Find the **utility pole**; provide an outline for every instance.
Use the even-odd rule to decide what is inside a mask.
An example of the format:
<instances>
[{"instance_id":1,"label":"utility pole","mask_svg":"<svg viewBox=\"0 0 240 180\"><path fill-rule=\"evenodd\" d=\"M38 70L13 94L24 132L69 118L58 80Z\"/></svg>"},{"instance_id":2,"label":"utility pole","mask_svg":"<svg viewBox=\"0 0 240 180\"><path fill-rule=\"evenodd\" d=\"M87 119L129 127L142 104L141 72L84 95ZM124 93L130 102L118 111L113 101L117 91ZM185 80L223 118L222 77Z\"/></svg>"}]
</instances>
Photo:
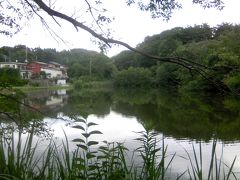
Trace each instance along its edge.
<instances>
[{"instance_id":1,"label":"utility pole","mask_svg":"<svg viewBox=\"0 0 240 180\"><path fill-rule=\"evenodd\" d=\"M25 52L25 62L28 62L27 58L28 60L28 56L27 47L25 44L25 49L26 47Z\"/></svg>"},{"instance_id":2,"label":"utility pole","mask_svg":"<svg viewBox=\"0 0 240 180\"><path fill-rule=\"evenodd\" d=\"M7 56L6 55L2 55L4 56L5 63L7 59Z\"/></svg>"},{"instance_id":3,"label":"utility pole","mask_svg":"<svg viewBox=\"0 0 240 180\"><path fill-rule=\"evenodd\" d=\"M90 59L89 66L89 74L91 78L92 75L92 59Z\"/></svg>"}]
</instances>

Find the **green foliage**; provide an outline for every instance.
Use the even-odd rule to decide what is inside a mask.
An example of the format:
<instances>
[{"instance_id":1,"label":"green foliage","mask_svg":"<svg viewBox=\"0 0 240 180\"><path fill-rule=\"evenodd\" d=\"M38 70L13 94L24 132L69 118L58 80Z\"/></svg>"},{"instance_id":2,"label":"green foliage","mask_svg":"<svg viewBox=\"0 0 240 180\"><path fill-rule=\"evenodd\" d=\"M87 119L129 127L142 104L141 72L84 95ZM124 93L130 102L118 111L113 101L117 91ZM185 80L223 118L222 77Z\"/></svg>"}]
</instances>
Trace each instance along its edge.
<instances>
[{"instance_id":1,"label":"green foliage","mask_svg":"<svg viewBox=\"0 0 240 180\"><path fill-rule=\"evenodd\" d=\"M62 59L59 53L59 52L56 51L56 49L48 49L34 48L29 48L24 45L17 45L13 47L8 47L4 46L0 48L0 62L9 61L13 61L17 60L20 62L25 62L26 59L26 57L28 61L34 61L39 60L47 63L51 61L59 62L65 64L65 62L60 60ZM26 50L27 52L27 58L26 56Z\"/></svg>"},{"instance_id":2,"label":"green foliage","mask_svg":"<svg viewBox=\"0 0 240 180\"><path fill-rule=\"evenodd\" d=\"M17 69L7 68L4 68L0 69L0 83L1 81L2 85L9 86L21 86L27 84L28 81L26 80L22 80L19 72Z\"/></svg>"},{"instance_id":3,"label":"green foliage","mask_svg":"<svg viewBox=\"0 0 240 180\"><path fill-rule=\"evenodd\" d=\"M68 73L71 78L78 78L82 76L90 76L101 79L108 79L112 78L112 77L116 71L116 69L114 65L110 59L106 56L102 54L96 53L96 52L79 49L73 49L68 53L67 60L67 65L69 66Z\"/></svg>"},{"instance_id":4,"label":"green foliage","mask_svg":"<svg viewBox=\"0 0 240 180\"><path fill-rule=\"evenodd\" d=\"M127 3L129 6L133 4L137 4L142 11L147 11L151 12L152 19L153 18L163 18L167 20L170 19L172 14L175 9L179 9L182 8L182 4L180 2L173 0L152 0L148 1L136 0L127 0ZM225 3L219 0L214 1L206 0L194 0L192 1L194 4L198 4L204 8L213 8L222 9L224 4Z\"/></svg>"},{"instance_id":5,"label":"green foliage","mask_svg":"<svg viewBox=\"0 0 240 180\"><path fill-rule=\"evenodd\" d=\"M81 137L71 140L76 143L77 148L74 152L74 156L70 159L70 153L68 144L66 135L66 142L67 144L63 144L64 148L63 152L63 157L67 157L63 162L58 155L57 159L59 163L58 167L61 167L61 179L65 179L67 173L69 178L70 176L74 179L125 179L125 177L129 176L129 172L126 164L125 155L126 148L120 143L107 143L106 141L102 142L92 140L92 136L103 134L94 128L97 124L93 122L89 122L88 120L78 116L72 116L72 117L77 125L73 125L72 128L78 129L81 133Z\"/></svg>"},{"instance_id":6,"label":"green foliage","mask_svg":"<svg viewBox=\"0 0 240 180\"><path fill-rule=\"evenodd\" d=\"M159 141L157 137L158 134L155 132L143 131L141 132L137 132L141 135L140 138L135 139L140 142L141 142L141 145L136 149L140 154L140 155L143 160L143 164L141 168L140 175L141 179L164 179L167 177L166 174L169 167L171 165L175 155L171 156L169 162L166 162L166 160L167 154L166 156L167 149L164 144L164 139L162 139L162 147L158 147L158 143Z\"/></svg>"},{"instance_id":7,"label":"green foliage","mask_svg":"<svg viewBox=\"0 0 240 180\"><path fill-rule=\"evenodd\" d=\"M74 81L73 85L74 87L74 89L89 89L87 88L91 89L96 88L94 89L109 88L111 89L113 85L112 81L106 80L102 81L104 80L96 80L93 78L86 78L90 80L88 81L89 80L85 80L82 78L79 79Z\"/></svg>"},{"instance_id":8,"label":"green foliage","mask_svg":"<svg viewBox=\"0 0 240 180\"><path fill-rule=\"evenodd\" d=\"M156 78L155 76L156 82L154 82L158 85L165 86L163 85L167 86L171 85L175 86L179 84L180 82L178 75L178 71L179 67L175 65L171 64L165 64L158 66L156 72Z\"/></svg>"},{"instance_id":9,"label":"green foliage","mask_svg":"<svg viewBox=\"0 0 240 180\"><path fill-rule=\"evenodd\" d=\"M113 59L114 63L118 70L129 69L127 68L132 67L136 66L136 57L135 59L136 54L134 52L130 51L123 51L117 55L113 57L112 56L112 61Z\"/></svg>"},{"instance_id":10,"label":"green foliage","mask_svg":"<svg viewBox=\"0 0 240 180\"><path fill-rule=\"evenodd\" d=\"M150 37L146 37L143 43L139 44L136 49L138 49L152 55L163 57L168 57L177 56L208 67L205 71L206 75L205 77L194 71L189 71L176 65L163 63L161 62L157 63L152 60L136 54L126 51L114 57L116 66L125 73L129 67L142 67L151 71L153 78L152 78L154 86L162 85L167 86L174 86L178 85L179 90L198 91L213 91L213 92L233 90L238 93L239 79L236 75L240 68L240 53L239 49L240 45L240 41L239 37L240 31L239 25L223 24L211 28L206 24L183 28L179 27L171 29ZM124 81L124 78L116 80Z\"/></svg>"},{"instance_id":11,"label":"green foliage","mask_svg":"<svg viewBox=\"0 0 240 180\"><path fill-rule=\"evenodd\" d=\"M114 81L114 82L116 86L131 87L137 87L146 86L150 86L152 82L151 71L147 69L141 68L134 68L130 67L129 69L121 71L115 76Z\"/></svg>"},{"instance_id":12,"label":"green foliage","mask_svg":"<svg viewBox=\"0 0 240 180\"><path fill-rule=\"evenodd\" d=\"M14 143L10 144L8 144L8 149L7 153L4 148L4 144L6 140L2 139L2 137L1 136L0 143L0 177L3 178L13 177L18 178L27 179L31 179L34 173L34 169L37 167L38 159L34 159L35 152L36 148L36 146L32 145L33 136L33 132L30 136L29 135L25 143L21 143L21 137L22 133L19 133L19 135L16 146ZM14 142L13 138L9 142ZM13 134L10 137L14 138Z\"/></svg>"},{"instance_id":13,"label":"green foliage","mask_svg":"<svg viewBox=\"0 0 240 180\"><path fill-rule=\"evenodd\" d=\"M192 27L188 27L181 30L183 31L179 32L179 37L178 37L182 42L184 44L195 42L198 42L212 39L213 32L212 28L209 27L209 25L205 24L201 25L196 25Z\"/></svg>"},{"instance_id":14,"label":"green foliage","mask_svg":"<svg viewBox=\"0 0 240 180\"><path fill-rule=\"evenodd\" d=\"M35 48L30 51L31 54L32 52L33 56L32 58L30 55L29 59L32 60L39 60L43 62L46 62L47 63L51 61L58 62L63 64L67 64L65 62L61 61L62 57L61 59L60 53L55 50L57 49L46 48L48 49Z\"/></svg>"},{"instance_id":15,"label":"green foliage","mask_svg":"<svg viewBox=\"0 0 240 180\"><path fill-rule=\"evenodd\" d=\"M84 87L84 83L83 80L79 79L80 80L75 80L73 85L75 89L80 89Z\"/></svg>"},{"instance_id":16,"label":"green foliage","mask_svg":"<svg viewBox=\"0 0 240 180\"><path fill-rule=\"evenodd\" d=\"M225 78L224 80L225 82L228 86L229 87L233 90L238 93L240 93L240 76L239 72L232 74Z\"/></svg>"}]
</instances>

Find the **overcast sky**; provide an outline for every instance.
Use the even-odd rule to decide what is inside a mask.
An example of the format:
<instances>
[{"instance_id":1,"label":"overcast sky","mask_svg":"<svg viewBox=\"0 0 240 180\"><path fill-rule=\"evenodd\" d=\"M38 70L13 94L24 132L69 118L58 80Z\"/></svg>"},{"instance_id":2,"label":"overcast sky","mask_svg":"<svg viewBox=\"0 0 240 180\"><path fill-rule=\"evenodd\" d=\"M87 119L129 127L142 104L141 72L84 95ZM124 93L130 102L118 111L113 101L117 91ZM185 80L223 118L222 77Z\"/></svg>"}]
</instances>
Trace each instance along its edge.
<instances>
[{"instance_id":1,"label":"overcast sky","mask_svg":"<svg viewBox=\"0 0 240 180\"><path fill-rule=\"evenodd\" d=\"M214 9L205 9L201 8L197 5L192 5L191 0L184 0L183 9L175 11L171 19L167 22L160 19L151 20L150 14L141 12L135 7L127 7L124 0L104 0L106 6L109 11L109 15L114 16L115 19L110 26L113 31L114 38L125 42L133 46L135 46L143 41L145 37L161 33L162 31L176 27L183 27L197 25L204 23L208 24L211 26L215 26L224 22L236 24L240 24L240 14L239 10L240 4L240 0L224 0L225 4L225 8L221 11ZM66 23L62 24L61 28L51 24L55 31L67 44L59 42L53 39L48 31L42 27L41 22L36 18L27 22L20 33L10 38L2 35L0 35L0 46L13 46L18 44L22 44L32 48L38 47L45 48L53 48L60 50L74 48L81 48L99 51L98 47L90 40L91 36L87 33L83 31L76 32L75 28ZM78 1L74 0L62 1L69 4L61 4L62 0L58 0L56 5L61 10L66 11L72 11L71 7L66 6L70 4L72 5ZM119 47L114 47L109 50L108 55L112 56L123 50L125 48Z\"/></svg>"}]
</instances>

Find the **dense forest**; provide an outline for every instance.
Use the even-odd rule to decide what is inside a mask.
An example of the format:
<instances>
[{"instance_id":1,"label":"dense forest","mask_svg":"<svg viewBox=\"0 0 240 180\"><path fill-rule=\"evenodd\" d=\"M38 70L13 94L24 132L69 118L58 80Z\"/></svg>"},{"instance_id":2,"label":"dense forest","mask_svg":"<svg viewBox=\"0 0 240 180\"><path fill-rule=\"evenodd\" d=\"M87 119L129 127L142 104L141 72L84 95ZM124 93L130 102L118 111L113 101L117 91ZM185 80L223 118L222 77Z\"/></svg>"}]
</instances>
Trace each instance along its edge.
<instances>
[{"instance_id":1,"label":"dense forest","mask_svg":"<svg viewBox=\"0 0 240 180\"><path fill-rule=\"evenodd\" d=\"M149 86L153 87L170 86L178 90L185 91L191 90L211 91L215 92L221 89L238 93L240 92L240 26L225 23L212 28L208 24L196 25L192 27L177 27L152 36L146 37L145 40L136 47L137 49L154 56L169 57L181 57L203 65L209 67L207 71L207 77L197 72L189 70L181 66L175 64L162 62L147 58L141 55L131 51L124 51L114 57L110 58L101 53L80 49L74 49L67 51L63 51L59 52L54 49L43 49L37 48L33 49L27 48L27 57L28 61L38 60L43 62L54 61L64 64L68 66L68 74L72 82L84 78L98 80L111 79L116 86L131 87L138 87ZM26 47L22 45L12 47L4 47L0 48L0 61L13 61L17 60L22 63L26 58Z\"/></svg>"},{"instance_id":2,"label":"dense forest","mask_svg":"<svg viewBox=\"0 0 240 180\"><path fill-rule=\"evenodd\" d=\"M208 77L205 77L198 73L189 71L185 68L171 63L164 63L145 58L137 54L130 51L125 51L114 57L113 56L114 63L120 71L116 78L116 83L121 86L140 86L147 82L148 86L150 81L152 86L171 86L181 90L196 90L219 91L219 88L215 82L220 82L223 88L236 92L240 92L240 75L239 71L240 65L240 25L223 24L216 27L211 27L206 24L183 28L179 27L171 29L150 37L146 37L143 43L139 44L137 48L150 54L165 57L177 56L185 58L197 63L210 67L208 71ZM131 79L134 75L135 80Z\"/></svg>"}]
</instances>

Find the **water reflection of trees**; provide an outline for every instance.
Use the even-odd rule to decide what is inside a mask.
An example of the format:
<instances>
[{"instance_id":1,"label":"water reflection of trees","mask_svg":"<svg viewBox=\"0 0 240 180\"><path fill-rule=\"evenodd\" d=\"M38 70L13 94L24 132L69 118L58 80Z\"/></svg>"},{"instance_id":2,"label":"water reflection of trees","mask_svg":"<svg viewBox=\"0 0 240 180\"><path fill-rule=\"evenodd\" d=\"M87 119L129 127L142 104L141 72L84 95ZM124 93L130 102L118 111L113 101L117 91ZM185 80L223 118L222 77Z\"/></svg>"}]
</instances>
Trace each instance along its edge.
<instances>
[{"instance_id":1,"label":"water reflection of trees","mask_svg":"<svg viewBox=\"0 0 240 180\"><path fill-rule=\"evenodd\" d=\"M177 138L188 138L208 141L214 135L225 141L240 140L240 97L227 97L204 95L197 95L181 94L167 90L122 89L113 91L111 90L83 90L77 91L72 90L66 93L60 95L53 91L38 92L32 92L26 96L19 95L19 101L30 104L42 113L37 113L32 109L27 108L16 102L1 98L0 101L0 107L1 111L8 112L9 117L5 114L1 113L1 124L6 126L6 122L12 123L27 130L31 128L33 121L38 128L39 132L47 131L46 124L43 123L44 114L49 117L57 117L60 111L65 115L79 115L86 118L92 114L102 117L109 114L111 109L126 116L134 116L148 129L154 129L165 134L167 136L171 136ZM47 101L52 103L46 104ZM50 96L54 98L49 99Z\"/></svg>"},{"instance_id":2,"label":"water reflection of trees","mask_svg":"<svg viewBox=\"0 0 240 180\"><path fill-rule=\"evenodd\" d=\"M112 102L112 91L106 90L100 90L102 91L87 89L89 90L73 91L69 92L68 105L64 107L63 112L67 115L80 115L86 118L87 116L92 114L103 117L104 116L110 113L110 109Z\"/></svg>"},{"instance_id":3,"label":"water reflection of trees","mask_svg":"<svg viewBox=\"0 0 240 180\"><path fill-rule=\"evenodd\" d=\"M183 138L202 139L207 141L213 137L213 135L223 140L230 141L240 139L240 133L239 129L240 121L240 104L239 97L227 97L203 95L193 95L179 94L164 90L146 90L148 91L140 90L129 90L122 90L114 94L114 102L115 100L114 110L125 115L132 116L136 116L139 121L143 123L146 128L156 130L162 132L166 135L175 137L176 138Z\"/></svg>"},{"instance_id":4,"label":"water reflection of trees","mask_svg":"<svg viewBox=\"0 0 240 180\"><path fill-rule=\"evenodd\" d=\"M17 91L13 92L7 93L6 94L2 94L0 97L0 133L1 137L6 137L11 136L11 133L21 132L22 133L28 133L32 131L32 130L34 126L34 134L37 135L45 136L49 136L51 135L50 130L47 125L47 124L42 121L43 117L44 117L42 113L29 106L24 100L26 98L25 94Z\"/></svg>"},{"instance_id":5,"label":"water reflection of trees","mask_svg":"<svg viewBox=\"0 0 240 180\"><path fill-rule=\"evenodd\" d=\"M135 116L147 129L154 129L168 136L172 136L176 138L188 138L208 141L214 136L226 141L239 140L240 138L240 131L238 130L240 126L240 104L239 97L228 97L205 95L198 95L194 94L190 95L177 93L170 90L154 90L150 89L146 90L142 89L122 89L114 91L106 90L101 91L95 90L89 90L73 91L69 93L68 105L64 106L63 112L66 114L77 114L86 118L89 114L94 114L98 116L103 116L108 115L111 109L126 116Z\"/></svg>"}]
</instances>

